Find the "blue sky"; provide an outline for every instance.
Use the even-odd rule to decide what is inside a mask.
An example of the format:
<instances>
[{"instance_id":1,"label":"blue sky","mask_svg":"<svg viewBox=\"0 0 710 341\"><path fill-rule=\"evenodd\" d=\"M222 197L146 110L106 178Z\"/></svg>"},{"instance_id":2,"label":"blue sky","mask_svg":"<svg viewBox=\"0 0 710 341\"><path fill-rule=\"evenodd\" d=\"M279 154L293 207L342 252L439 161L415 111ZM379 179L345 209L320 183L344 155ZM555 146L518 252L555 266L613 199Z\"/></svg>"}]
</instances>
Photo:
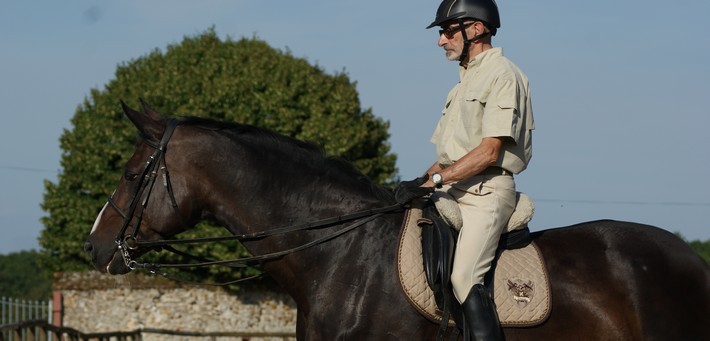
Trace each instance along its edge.
<instances>
[{"instance_id":1,"label":"blue sky","mask_svg":"<svg viewBox=\"0 0 710 341\"><path fill-rule=\"evenodd\" d=\"M58 140L64 129L71 129L70 118L92 88L102 89L113 76L116 66L213 27L221 37L257 36L276 48L287 49L331 72L346 71L357 86L362 104L390 123L392 151L398 155L398 166L403 180L420 175L434 160L434 148L428 141L441 112L445 95L458 79L456 63L446 61L442 50L436 46L436 31L423 29L432 21L439 1L312 0L308 1L187 1L183 0L121 1L5 1L0 5L0 100L2 116L0 139L0 254L38 247L44 180L56 181L61 153ZM531 82L535 120L534 155L530 168L517 178L518 189L529 194L536 202L536 214L531 226L537 230L605 218L641 222L680 232L690 239L710 240L710 226L706 213L710 208L710 151L710 110L706 103L710 94L710 26L705 18L710 11L710 2L705 0L647 1L514 1L500 0L502 26L493 43L526 72Z\"/></svg>"}]
</instances>

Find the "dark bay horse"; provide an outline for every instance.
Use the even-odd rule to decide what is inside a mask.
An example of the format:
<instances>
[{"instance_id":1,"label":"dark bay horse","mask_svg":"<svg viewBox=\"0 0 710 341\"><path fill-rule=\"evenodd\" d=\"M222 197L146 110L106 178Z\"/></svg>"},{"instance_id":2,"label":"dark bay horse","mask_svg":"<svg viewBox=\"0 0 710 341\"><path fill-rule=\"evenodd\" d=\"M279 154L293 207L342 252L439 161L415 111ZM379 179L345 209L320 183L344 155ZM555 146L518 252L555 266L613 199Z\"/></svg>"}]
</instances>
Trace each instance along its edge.
<instances>
[{"instance_id":1,"label":"dark bay horse","mask_svg":"<svg viewBox=\"0 0 710 341\"><path fill-rule=\"evenodd\" d=\"M391 190L374 184L346 162L326 157L312 145L249 126L198 119L185 119L176 126L167 118L146 106L139 112L124 106L124 111L144 138L126 165L125 172L109 202L99 214L85 246L99 272L126 274L130 269L122 253L132 260L147 250L126 248L120 240L147 241L168 239L204 219L217 222L235 234L254 233L394 204ZM507 340L710 340L710 270L707 264L676 236L659 228L632 223L613 221L597 221L532 233L545 258L550 278L553 304L549 320L536 327L503 329ZM299 340L430 340L436 337L438 326L422 317L408 302L399 286L395 262L396 250L403 214L399 211L385 214L332 240L264 262L264 269L293 297L298 307L297 333ZM331 233L336 226L243 242L253 255L262 255L303 245ZM147 165L156 162L169 170L168 186L153 183ZM140 209L139 201L147 202L145 209Z\"/></svg>"}]
</instances>

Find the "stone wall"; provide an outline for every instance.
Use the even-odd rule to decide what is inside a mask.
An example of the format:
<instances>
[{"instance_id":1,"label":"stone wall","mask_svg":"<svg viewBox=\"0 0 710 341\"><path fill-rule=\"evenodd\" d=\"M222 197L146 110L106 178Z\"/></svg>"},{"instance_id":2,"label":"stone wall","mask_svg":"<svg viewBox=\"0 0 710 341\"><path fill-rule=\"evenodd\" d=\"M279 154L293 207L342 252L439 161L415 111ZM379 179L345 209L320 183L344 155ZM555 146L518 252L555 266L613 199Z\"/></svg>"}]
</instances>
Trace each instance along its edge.
<instances>
[{"instance_id":1,"label":"stone wall","mask_svg":"<svg viewBox=\"0 0 710 341\"><path fill-rule=\"evenodd\" d=\"M122 276L108 276L93 272L88 273L65 273L55 276L54 289L61 292L63 296L63 325L85 332L129 331L146 328L196 332L248 332L295 333L296 307L290 297L283 293L261 289L241 290L235 294L218 287L184 286L156 277L134 274ZM178 339L183 340L200 338L170 337L146 334L144 340Z\"/></svg>"}]
</instances>

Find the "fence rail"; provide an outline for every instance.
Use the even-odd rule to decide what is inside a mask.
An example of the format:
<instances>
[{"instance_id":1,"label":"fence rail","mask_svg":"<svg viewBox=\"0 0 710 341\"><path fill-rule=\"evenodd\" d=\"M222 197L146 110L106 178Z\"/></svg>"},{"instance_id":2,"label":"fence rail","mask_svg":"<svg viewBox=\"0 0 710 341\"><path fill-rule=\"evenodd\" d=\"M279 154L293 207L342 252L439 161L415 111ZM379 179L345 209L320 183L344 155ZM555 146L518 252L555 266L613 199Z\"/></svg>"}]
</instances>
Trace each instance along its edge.
<instances>
[{"instance_id":1,"label":"fence rail","mask_svg":"<svg viewBox=\"0 0 710 341\"><path fill-rule=\"evenodd\" d=\"M12 324L0 325L0 341L11 340L39 341L56 340L87 341L142 341L144 334L155 334L175 336L206 338L210 340L216 340L219 338L228 338L231 340L249 340L253 338L291 340L295 340L295 333L257 332L200 332L178 331L146 328L123 332L84 333L72 328L54 326L44 321L38 320L33 321L26 321Z\"/></svg>"}]
</instances>

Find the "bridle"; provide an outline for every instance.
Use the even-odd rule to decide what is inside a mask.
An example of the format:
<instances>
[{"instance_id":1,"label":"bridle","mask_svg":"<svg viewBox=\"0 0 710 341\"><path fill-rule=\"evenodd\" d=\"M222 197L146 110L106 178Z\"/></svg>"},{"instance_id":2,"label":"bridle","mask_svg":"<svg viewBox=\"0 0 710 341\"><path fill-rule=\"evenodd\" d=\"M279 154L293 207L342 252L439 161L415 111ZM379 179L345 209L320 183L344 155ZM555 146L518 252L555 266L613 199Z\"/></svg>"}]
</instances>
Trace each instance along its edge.
<instances>
[{"instance_id":1,"label":"bridle","mask_svg":"<svg viewBox=\"0 0 710 341\"><path fill-rule=\"evenodd\" d=\"M130 257L129 250L133 250L138 248L136 237L142 220L143 213L147 205L158 175L159 170L163 170L163 183L169 195L173 207L182 221L182 217L177 210L177 205L169 178L165 158L166 147L175 129L182 122L178 120L172 119L167 122L165 130L161 140L157 145L144 138L144 142L155 149L155 151L146 162L145 166L139 177L141 182L134 192L127 210L123 209L117 205L113 197L109 197L108 202L119 214L123 219L122 225L115 239L115 242L122 255L127 266L133 270L135 263ZM125 235L130 225L132 225L132 229L129 235ZM136 221L132 224L132 222L135 216Z\"/></svg>"},{"instance_id":2,"label":"bridle","mask_svg":"<svg viewBox=\"0 0 710 341\"><path fill-rule=\"evenodd\" d=\"M141 183L134 192L127 211L117 205L111 196L107 202L123 217L123 223L116 237L115 242L126 266L131 270L144 269L154 274L157 273L165 277L178 281L196 284L204 284L179 279L159 270L163 268L192 268L219 265L233 267L240 267L249 266L280 258L288 254L303 250L333 239L386 214L402 210L404 206L397 204L373 209L369 209L307 223L279 228L255 233L217 237L173 240L145 241L140 241L136 238L138 234L144 211L147 206L159 172L162 171L163 184L169 196L173 208L181 223L186 227L191 227L180 214L171 183L165 160L167 145L175 129L183 121L172 119L167 122L164 133L158 145L144 138L145 143L154 148L155 152L149 157L143 170L139 176ZM171 247L174 245L229 241L234 240L242 241L253 240L295 232L336 226L350 221L356 221L346 227L327 235L298 246L280 251L244 258L228 260L210 260L188 254ZM140 247L149 248L161 248L188 258L197 259L198 263L173 264L141 263L131 257L130 252ZM259 277L258 275L224 283L217 283L213 285L227 285ZM129 235L125 235L129 227L133 227Z\"/></svg>"}]
</instances>

